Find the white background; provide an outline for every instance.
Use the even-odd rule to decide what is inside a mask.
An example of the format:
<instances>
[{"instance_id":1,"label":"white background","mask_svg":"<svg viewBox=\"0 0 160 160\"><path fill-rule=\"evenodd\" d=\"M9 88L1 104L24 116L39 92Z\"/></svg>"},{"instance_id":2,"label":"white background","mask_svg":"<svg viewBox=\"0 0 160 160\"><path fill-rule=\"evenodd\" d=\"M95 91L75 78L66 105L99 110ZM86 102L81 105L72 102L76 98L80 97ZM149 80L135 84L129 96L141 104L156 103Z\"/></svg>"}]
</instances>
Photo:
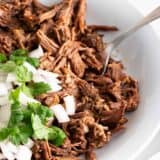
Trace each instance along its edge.
<instances>
[{"instance_id":1,"label":"white background","mask_svg":"<svg viewBox=\"0 0 160 160\"><path fill-rule=\"evenodd\" d=\"M128 0L144 15L145 15L151 11L155 8L159 6L160 6L160 0ZM145 153L148 157L148 158L155 154L155 153L160 152L160 133L159 131L159 135L156 136L154 140L150 145L145 152ZM151 24L153 27L153 28L160 38L160 19L156 21ZM159 159L155 158L154 160L160 160L160 156L157 158Z\"/></svg>"}]
</instances>

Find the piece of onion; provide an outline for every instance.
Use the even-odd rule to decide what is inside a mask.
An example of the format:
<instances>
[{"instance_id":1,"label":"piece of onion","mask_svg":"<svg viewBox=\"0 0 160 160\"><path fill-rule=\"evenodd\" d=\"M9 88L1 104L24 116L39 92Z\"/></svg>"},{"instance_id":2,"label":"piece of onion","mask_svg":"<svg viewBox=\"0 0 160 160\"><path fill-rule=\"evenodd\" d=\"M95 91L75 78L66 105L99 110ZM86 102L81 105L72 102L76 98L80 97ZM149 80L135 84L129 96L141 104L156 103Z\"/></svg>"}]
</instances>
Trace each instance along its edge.
<instances>
[{"instance_id":1,"label":"piece of onion","mask_svg":"<svg viewBox=\"0 0 160 160\"><path fill-rule=\"evenodd\" d=\"M48 82L48 83L51 88L52 89L48 92L57 92L61 90L62 88L62 87L54 82Z\"/></svg>"},{"instance_id":2,"label":"piece of onion","mask_svg":"<svg viewBox=\"0 0 160 160\"><path fill-rule=\"evenodd\" d=\"M18 148L18 150L15 156L16 160L31 160L32 155L32 151L27 147L24 145L20 145Z\"/></svg>"},{"instance_id":3,"label":"piece of onion","mask_svg":"<svg viewBox=\"0 0 160 160\"><path fill-rule=\"evenodd\" d=\"M8 141L7 141L6 145L10 152L14 153L15 155L17 152L17 146L12 143Z\"/></svg>"},{"instance_id":4,"label":"piece of onion","mask_svg":"<svg viewBox=\"0 0 160 160\"><path fill-rule=\"evenodd\" d=\"M69 115L74 115L75 113L76 108L76 104L74 96L70 96L72 95L68 96L67 96L63 98L65 103L66 111L68 114Z\"/></svg>"},{"instance_id":5,"label":"piece of onion","mask_svg":"<svg viewBox=\"0 0 160 160\"><path fill-rule=\"evenodd\" d=\"M56 73L50 72L45 70L39 69L38 68L38 73L43 76L47 78L52 80L53 79L57 78L59 75Z\"/></svg>"},{"instance_id":6,"label":"piece of onion","mask_svg":"<svg viewBox=\"0 0 160 160\"><path fill-rule=\"evenodd\" d=\"M16 75L13 73L8 73L7 77L6 82L15 82L16 80Z\"/></svg>"},{"instance_id":7,"label":"piece of onion","mask_svg":"<svg viewBox=\"0 0 160 160\"><path fill-rule=\"evenodd\" d=\"M40 44L37 49L34 50L29 53L29 57L35 58L39 58L43 56L44 54L43 50Z\"/></svg>"},{"instance_id":8,"label":"piece of onion","mask_svg":"<svg viewBox=\"0 0 160 160\"><path fill-rule=\"evenodd\" d=\"M48 7L50 7L54 5L56 5L54 4L60 1L58 0L39 0L39 2Z\"/></svg>"},{"instance_id":9,"label":"piece of onion","mask_svg":"<svg viewBox=\"0 0 160 160\"><path fill-rule=\"evenodd\" d=\"M2 160L6 158L3 154L0 153L0 160Z\"/></svg>"},{"instance_id":10,"label":"piece of onion","mask_svg":"<svg viewBox=\"0 0 160 160\"><path fill-rule=\"evenodd\" d=\"M36 73L37 74L33 74L33 81L36 82L42 82L47 83L47 82L40 74Z\"/></svg>"},{"instance_id":11,"label":"piece of onion","mask_svg":"<svg viewBox=\"0 0 160 160\"><path fill-rule=\"evenodd\" d=\"M7 158L9 160L14 160L15 159L14 154L15 153L12 153L8 147L5 142L1 142L0 145L1 150L5 158Z\"/></svg>"},{"instance_id":12,"label":"piece of onion","mask_svg":"<svg viewBox=\"0 0 160 160\"><path fill-rule=\"evenodd\" d=\"M12 83L10 82L6 82L7 89L9 90L13 89Z\"/></svg>"},{"instance_id":13,"label":"piece of onion","mask_svg":"<svg viewBox=\"0 0 160 160\"><path fill-rule=\"evenodd\" d=\"M24 62L23 65L24 66L28 69L28 71L32 72L34 74L38 73L37 72L36 68L29 63L28 62Z\"/></svg>"},{"instance_id":14,"label":"piece of onion","mask_svg":"<svg viewBox=\"0 0 160 160\"><path fill-rule=\"evenodd\" d=\"M4 105L6 106L1 106L0 109L0 122L7 126L8 123L10 118L11 113L11 109L10 105Z\"/></svg>"},{"instance_id":15,"label":"piece of onion","mask_svg":"<svg viewBox=\"0 0 160 160\"><path fill-rule=\"evenodd\" d=\"M34 99L29 97L22 92L20 92L19 97L19 101L22 105L26 106L28 103L38 103L40 102Z\"/></svg>"},{"instance_id":16,"label":"piece of onion","mask_svg":"<svg viewBox=\"0 0 160 160\"><path fill-rule=\"evenodd\" d=\"M69 121L70 120L67 113L66 112L64 108L61 104L56 104L58 105L54 105L50 107L51 111L53 112L59 123L64 123Z\"/></svg>"},{"instance_id":17,"label":"piece of onion","mask_svg":"<svg viewBox=\"0 0 160 160\"><path fill-rule=\"evenodd\" d=\"M6 96L1 96L0 99L0 104L1 106L9 104L9 102L8 95Z\"/></svg>"},{"instance_id":18,"label":"piece of onion","mask_svg":"<svg viewBox=\"0 0 160 160\"><path fill-rule=\"evenodd\" d=\"M0 96L4 96L8 95L8 89L5 83L1 82L0 83Z\"/></svg>"},{"instance_id":19,"label":"piece of onion","mask_svg":"<svg viewBox=\"0 0 160 160\"><path fill-rule=\"evenodd\" d=\"M47 71L39 69L38 68L38 72L41 77L42 75L42 79L43 77L50 86L51 87L51 91L49 92L56 92L61 90L63 88L58 84L62 83L57 79L59 75L56 73L54 73Z\"/></svg>"},{"instance_id":20,"label":"piece of onion","mask_svg":"<svg viewBox=\"0 0 160 160\"><path fill-rule=\"evenodd\" d=\"M8 83L12 83L12 82L16 85L20 86L22 84L18 82L15 74L13 73L8 73L6 81Z\"/></svg>"},{"instance_id":21,"label":"piece of onion","mask_svg":"<svg viewBox=\"0 0 160 160\"><path fill-rule=\"evenodd\" d=\"M27 143L25 145L26 147L31 148L33 147L34 143L30 138L29 138Z\"/></svg>"},{"instance_id":22,"label":"piece of onion","mask_svg":"<svg viewBox=\"0 0 160 160\"><path fill-rule=\"evenodd\" d=\"M6 81L7 73L1 72L0 73L0 82L2 82Z\"/></svg>"}]
</instances>

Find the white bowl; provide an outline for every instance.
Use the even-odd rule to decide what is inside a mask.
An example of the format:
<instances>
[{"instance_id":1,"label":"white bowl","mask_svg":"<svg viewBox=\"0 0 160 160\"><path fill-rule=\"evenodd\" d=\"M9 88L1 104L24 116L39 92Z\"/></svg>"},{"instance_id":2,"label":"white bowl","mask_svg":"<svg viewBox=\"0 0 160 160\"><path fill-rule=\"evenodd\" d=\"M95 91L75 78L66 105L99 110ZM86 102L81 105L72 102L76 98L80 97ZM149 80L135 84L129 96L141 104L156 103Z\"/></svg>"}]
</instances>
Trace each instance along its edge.
<instances>
[{"instance_id":1,"label":"white bowl","mask_svg":"<svg viewBox=\"0 0 160 160\"><path fill-rule=\"evenodd\" d=\"M146 160L144 152L147 147L153 139L160 129L160 41L150 26L146 26L141 30L136 33L132 36L119 47L119 52L120 50L122 60L128 72L133 76L139 81L141 101L138 110L128 115L129 121L126 126L127 128L126 130L113 137L112 141L107 145L97 151L97 160ZM116 25L122 31L123 31L136 23L143 16L126 0L88 0L87 16L87 20L89 24L103 24ZM105 39L111 39L119 33L105 33Z\"/></svg>"}]
</instances>

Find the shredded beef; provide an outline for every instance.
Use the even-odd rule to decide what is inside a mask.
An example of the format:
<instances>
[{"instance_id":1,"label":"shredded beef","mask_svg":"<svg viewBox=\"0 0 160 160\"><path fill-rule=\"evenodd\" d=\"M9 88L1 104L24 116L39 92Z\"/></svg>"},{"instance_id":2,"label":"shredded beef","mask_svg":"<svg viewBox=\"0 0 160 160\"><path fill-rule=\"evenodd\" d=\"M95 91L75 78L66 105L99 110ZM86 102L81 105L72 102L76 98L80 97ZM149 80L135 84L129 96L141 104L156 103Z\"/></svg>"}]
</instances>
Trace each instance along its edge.
<instances>
[{"instance_id":1,"label":"shredded beef","mask_svg":"<svg viewBox=\"0 0 160 160\"><path fill-rule=\"evenodd\" d=\"M33 153L32 160L79 160L78 155L85 154L86 160L96 160L96 156L94 150L101 147L110 142L113 134L125 128L125 124L127 120L124 113L136 110L139 102L139 95L138 82L130 76L124 72L124 68L121 62L113 59L110 59L105 75L101 75L103 67L103 62L102 60L106 45L103 40L103 36L96 32L99 30L104 31L116 31L119 29L115 26L95 25L87 25L85 20L86 10L86 0L64 0L52 6L47 7L39 3L38 0L0 0L0 53L7 54L11 53L13 50L21 48L26 49L30 51L38 47L39 43L41 45L44 51L44 55L40 58L40 68L49 71L58 73L60 76L62 90L58 92L42 94L36 98L48 107L59 103L64 104L63 98L67 95L74 95L76 102L76 111L74 115L70 116L70 122L59 124L55 118L49 121L47 125L56 125L62 129L63 129L67 136L63 145L58 147L53 145L52 142L42 141L36 141L32 149Z\"/></svg>"}]
</instances>

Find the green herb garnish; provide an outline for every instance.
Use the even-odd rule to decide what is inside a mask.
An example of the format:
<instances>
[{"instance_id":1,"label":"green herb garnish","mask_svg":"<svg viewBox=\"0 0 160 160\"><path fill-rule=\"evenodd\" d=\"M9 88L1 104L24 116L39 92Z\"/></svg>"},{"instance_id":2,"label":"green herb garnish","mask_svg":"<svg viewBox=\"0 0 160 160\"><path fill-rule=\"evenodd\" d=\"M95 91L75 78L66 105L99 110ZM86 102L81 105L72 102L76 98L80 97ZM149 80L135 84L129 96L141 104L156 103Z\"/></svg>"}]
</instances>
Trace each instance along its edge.
<instances>
[{"instance_id":1,"label":"green herb garnish","mask_svg":"<svg viewBox=\"0 0 160 160\"><path fill-rule=\"evenodd\" d=\"M27 62L28 62L36 68L39 67L39 60L40 59L36 58L27 57Z\"/></svg>"},{"instance_id":2,"label":"green herb garnish","mask_svg":"<svg viewBox=\"0 0 160 160\"><path fill-rule=\"evenodd\" d=\"M0 63L0 71L7 72L7 73L12 72L14 72L15 68L16 70L16 65L13 61L9 61L5 63Z\"/></svg>"},{"instance_id":3,"label":"green herb garnish","mask_svg":"<svg viewBox=\"0 0 160 160\"><path fill-rule=\"evenodd\" d=\"M17 66L15 71L17 80L18 82L22 82L23 83L28 82L32 80L32 72L28 71L26 67L22 66Z\"/></svg>"},{"instance_id":4,"label":"green herb garnish","mask_svg":"<svg viewBox=\"0 0 160 160\"><path fill-rule=\"evenodd\" d=\"M46 93L51 90L51 88L47 83L41 82L36 82L38 83L34 83L29 86L31 90L33 96L37 96L41 94Z\"/></svg>"},{"instance_id":5,"label":"green herb garnish","mask_svg":"<svg viewBox=\"0 0 160 160\"><path fill-rule=\"evenodd\" d=\"M0 63L3 63L7 61L7 58L5 54L0 53Z\"/></svg>"},{"instance_id":6,"label":"green herb garnish","mask_svg":"<svg viewBox=\"0 0 160 160\"><path fill-rule=\"evenodd\" d=\"M34 138L37 139L43 139L51 141L57 146L63 145L61 144L65 141L64 140L66 137L65 133L59 128L55 127L51 127L49 128L42 124L41 120L40 119L37 115L32 114L32 125L34 132Z\"/></svg>"}]
</instances>

